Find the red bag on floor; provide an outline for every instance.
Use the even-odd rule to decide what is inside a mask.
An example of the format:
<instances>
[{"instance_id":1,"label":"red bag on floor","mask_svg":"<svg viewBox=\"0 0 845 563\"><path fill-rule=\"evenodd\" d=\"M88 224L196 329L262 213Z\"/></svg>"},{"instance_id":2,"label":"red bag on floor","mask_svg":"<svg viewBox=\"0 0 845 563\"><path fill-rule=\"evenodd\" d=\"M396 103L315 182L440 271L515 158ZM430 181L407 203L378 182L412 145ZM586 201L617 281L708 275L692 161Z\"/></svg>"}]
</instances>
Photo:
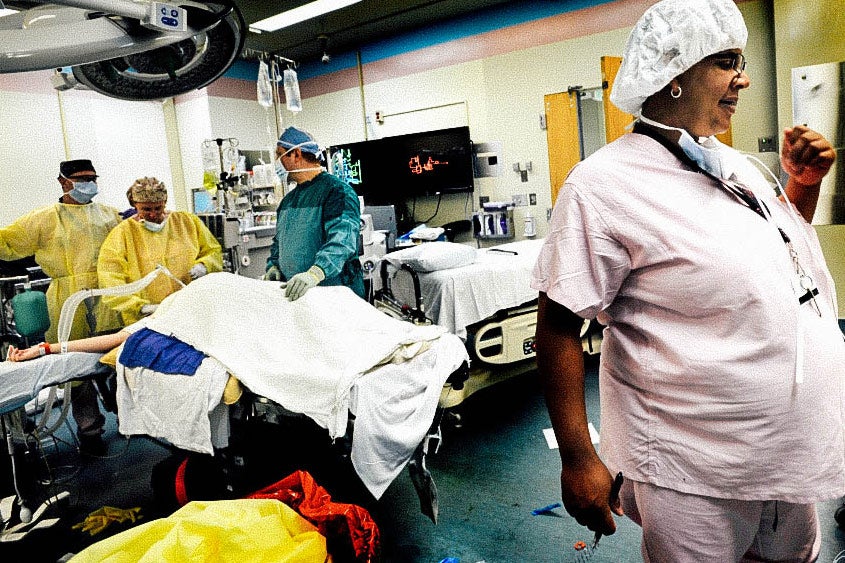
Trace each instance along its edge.
<instances>
[{"instance_id":1,"label":"red bag on floor","mask_svg":"<svg viewBox=\"0 0 845 563\"><path fill-rule=\"evenodd\" d=\"M357 561L362 562L377 561L380 547L380 543L378 527L367 510L357 505L333 502L328 492L316 482L308 472L299 470L285 478L246 497L254 499L275 499L285 503L314 525L327 539L327 549L336 561Z\"/></svg>"}]
</instances>

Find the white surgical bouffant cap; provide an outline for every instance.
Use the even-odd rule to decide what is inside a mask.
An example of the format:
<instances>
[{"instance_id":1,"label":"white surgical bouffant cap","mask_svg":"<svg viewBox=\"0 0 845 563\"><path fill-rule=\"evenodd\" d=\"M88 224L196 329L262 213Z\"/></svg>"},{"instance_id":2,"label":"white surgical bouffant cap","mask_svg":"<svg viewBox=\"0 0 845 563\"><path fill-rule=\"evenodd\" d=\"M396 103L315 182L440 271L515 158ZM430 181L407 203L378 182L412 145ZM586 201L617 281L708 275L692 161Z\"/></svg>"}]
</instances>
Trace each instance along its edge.
<instances>
[{"instance_id":1,"label":"white surgical bouffant cap","mask_svg":"<svg viewBox=\"0 0 845 563\"><path fill-rule=\"evenodd\" d=\"M639 114L644 100L662 89L673 79L707 56L731 49L744 49L748 33L742 16L733 0L662 0L649 8L639 20L629 35L623 55L623 61L614 82L610 97L612 103L627 113Z\"/></svg>"}]
</instances>

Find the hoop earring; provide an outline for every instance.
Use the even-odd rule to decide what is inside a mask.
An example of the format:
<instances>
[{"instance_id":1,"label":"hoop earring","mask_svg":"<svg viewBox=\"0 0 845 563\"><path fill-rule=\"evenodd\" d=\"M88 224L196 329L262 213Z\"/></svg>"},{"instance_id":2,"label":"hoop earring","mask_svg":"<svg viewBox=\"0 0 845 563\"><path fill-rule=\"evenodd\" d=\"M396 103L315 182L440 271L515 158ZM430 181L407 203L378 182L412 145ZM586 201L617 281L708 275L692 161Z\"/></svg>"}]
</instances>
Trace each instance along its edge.
<instances>
[{"instance_id":1,"label":"hoop earring","mask_svg":"<svg viewBox=\"0 0 845 563\"><path fill-rule=\"evenodd\" d=\"M681 97L682 93L682 89L680 85L677 85L677 90L673 89L670 92L671 97L674 99L678 99Z\"/></svg>"}]
</instances>

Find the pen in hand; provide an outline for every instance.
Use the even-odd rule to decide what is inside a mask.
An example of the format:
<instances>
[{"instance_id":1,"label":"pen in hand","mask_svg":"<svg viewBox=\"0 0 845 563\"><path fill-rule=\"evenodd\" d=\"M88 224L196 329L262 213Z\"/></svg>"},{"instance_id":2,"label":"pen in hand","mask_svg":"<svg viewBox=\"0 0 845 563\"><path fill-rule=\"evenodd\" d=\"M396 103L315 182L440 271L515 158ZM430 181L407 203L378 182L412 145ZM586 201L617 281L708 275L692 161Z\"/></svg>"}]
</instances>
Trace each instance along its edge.
<instances>
[{"instance_id":1,"label":"pen in hand","mask_svg":"<svg viewBox=\"0 0 845 563\"><path fill-rule=\"evenodd\" d=\"M609 504L613 504L618 498L619 494L623 481L623 475L621 470L616 476L611 487L609 498ZM598 531L595 534L595 536L592 548L595 549L598 545L599 541L602 536L602 532Z\"/></svg>"}]
</instances>

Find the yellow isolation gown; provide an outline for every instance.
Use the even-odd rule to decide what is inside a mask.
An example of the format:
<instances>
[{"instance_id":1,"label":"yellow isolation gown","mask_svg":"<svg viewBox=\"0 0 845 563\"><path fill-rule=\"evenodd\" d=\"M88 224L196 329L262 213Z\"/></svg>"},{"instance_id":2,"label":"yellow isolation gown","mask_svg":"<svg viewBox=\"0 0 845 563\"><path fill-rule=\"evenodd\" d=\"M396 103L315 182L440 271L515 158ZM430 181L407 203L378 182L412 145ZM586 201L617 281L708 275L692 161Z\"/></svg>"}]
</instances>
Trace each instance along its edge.
<instances>
[{"instance_id":1,"label":"yellow isolation gown","mask_svg":"<svg viewBox=\"0 0 845 563\"><path fill-rule=\"evenodd\" d=\"M124 221L109 234L102 246L97 267L100 287L111 287L130 283L141 278L162 264L177 278L186 284L191 281L190 270L195 264L203 263L209 273L222 271L222 249L215 237L195 214L179 211L171 211L165 220L162 231L152 232L134 217ZM120 315L126 326L140 319L142 306L148 304L158 304L166 297L181 287L176 281L161 274L149 286L137 293L127 296L103 296L103 301Z\"/></svg>"},{"instance_id":2,"label":"yellow isolation gown","mask_svg":"<svg viewBox=\"0 0 845 563\"><path fill-rule=\"evenodd\" d=\"M81 289L98 288L97 263L101 245L109 233L120 221L119 211L112 207L93 202L88 204L70 204L58 203L29 212L10 225L0 229L0 260L15 260L34 255L35 260L46 274L52 278L47 294L50 327L46 334L47 341L57 342L57 328L62 305L68 296ZM119 318L96 299L91 309L96 319L95 331L107 331L120 328ZM86 318L86 306L80 306L76 312L70 335L71 339L83 338L92 333Z\"/></svg>"}]
</instances>

